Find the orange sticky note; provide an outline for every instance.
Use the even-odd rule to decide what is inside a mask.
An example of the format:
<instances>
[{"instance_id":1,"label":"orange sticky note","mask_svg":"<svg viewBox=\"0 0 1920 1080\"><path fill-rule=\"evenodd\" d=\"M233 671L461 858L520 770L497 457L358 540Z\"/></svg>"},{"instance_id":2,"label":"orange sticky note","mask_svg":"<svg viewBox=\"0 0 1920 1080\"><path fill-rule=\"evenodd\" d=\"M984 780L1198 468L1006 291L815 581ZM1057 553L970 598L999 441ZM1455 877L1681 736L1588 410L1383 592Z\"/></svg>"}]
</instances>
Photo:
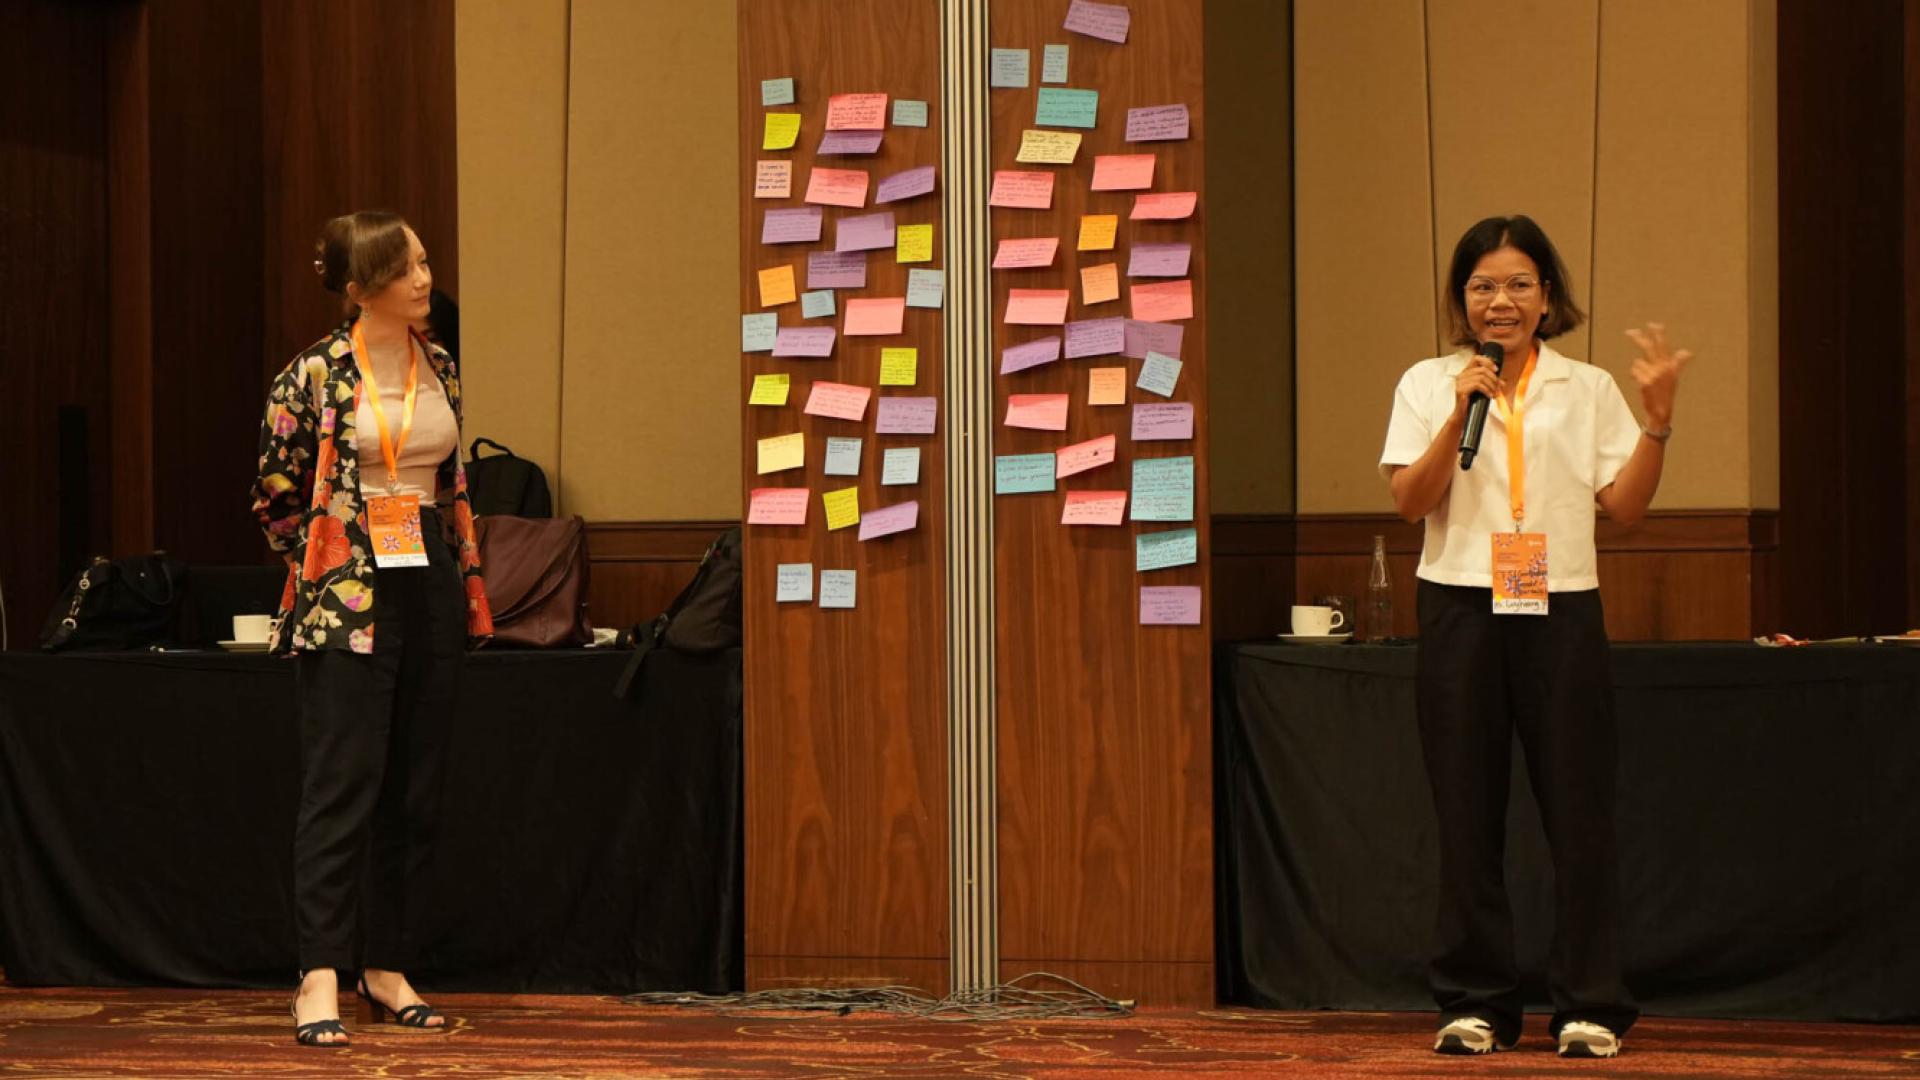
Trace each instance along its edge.
<instances>
[{"instance_id":1,"label":"orange sticky note","mask_svg":"<svg viewBox=\"0 0 1920 1080\"><path fill-rule=\"evenodd\" d=\"M1193 192L1143 194L1137 197L1129 219L1136 220L1163 219L1168 220L1189 218L1197 205L1197 193Z\"/></svg>"},{"instance_id":2,"label":"orange sticky note","mask_svg":"<svg viewBox=\"0 0 1920 1080\"><path fill-rule=\"evenodd\" d=\"M1131 293L1133 320L1149 322L1163 322L1193 318L1192 284L1190 278L1176 281L1134 284Z\"/></svg>"},{"instance_id":3,"label":"orange sticky note","mask_svg":"<svg viewBox=\"0 0 1920 1080\"><path fill-rule=\"evenodd\" d=\"M999 170L994 173L994 180L989 199L989 206L1015 208L1050 209L1055 174L1051 172Z\"/></svg>"},{"instance_id":4,"label":"orange sticky note","mask_svg":"<svg viewBox=\"0 0 1920 1080\"><path fill-rule=\"evenodd\" d=\"M796 298L794 267L789 264L760 270L758 274L760 297L762 307L772 307L794 302Z\"/></svg>"},{"instance_id":5,"label":"orange sticky note","mask_svg":"<svg viewBox=\"0 0 1920 1080\"><path fill-rule=\"evenodd\" d=\"M1151 187L1156 157L1150 154L1135 155L1096 155L1091 191L1143 190Z\"/></svg>"},{"instance_id":6,"label":"orange sticky note","mask_svg":"<svg viewBox=\"0 0 1920 1080\"><path fill-rule=\"evenodd\" d=\"M1089 525L1118 526L1122 524L1128 493L1124 491L1091 491L1077 490L1068 492L1061 520L1061 525Z\"/></svg>"},{"instance_id":7,"label":"orange sticky note","mask_svg":"<svg viewBox=\"0 0 1920 1080\"><path fill-rule=\"evenodd\" d=\"M1064 325L1070 296L1069 290L1010 289L1004 322L1010 325Z\"/></svg>"},{"instance_id":8,"label":"orange sticky note","mask_svg":"<svg viewBox=\"0 0 1920 1080\"><path fill-rule=\"evenodd\" d=\"M1000 241L991 267L995 269L1031 268L1052 266L1059 242L1057 237L1037 238L1009 238Z\"/></svg>"},{"instance_id":9,"label":"orange sticky note","mask_svg":"<svg viewBox=\"0 0 1920 1080\"><path fill-rule=\"evenodd\" d=\"M1068 394L1015 394L1009 396L1005 426L1041 430L1065 430L1067 425Z\"/></svg>"},{"instance_id":10,"label":"orange sticky note","mask_svg":"<svg viewBox=\"0 0 1920 1080\"><path fill-rule=\"evenodd\" d=\"M1083 267L1081 271L1083 296L1083 303L1090 305L1117 300L1120 296L1117 264L1111 264Z\"/></svg>"},{"instance_id":11,"label":"orange sticky note","mask_svg":"<svg viewBox=\"0 0 1920 1080\"><path fill-rule=\"evenodd\" d=\"M1118 215L1085 215L1081 219L1077 251L1105 251L1114 249Z\"/></svg>"},{"instance_id":12,"label":"orange sticky note","mask_svg":"<svg viewBox=\"0 0 1920 1080\"><path fill-rule=\"evenodd\" d=\"M853 93L833 95L829 98L826 126L827 131L854 130L884 130L888 98L887 93Z\"/></svg>"},{"instance_id":13,"label":"orange sticky note","mask_svg":"<svg viewBox=\"0 0 1920 1080\"><path fill-rule=\"evenodd\" d=\"M869 183L868 173L864 170L846 170L815 167L810 172L808 186L804 202L857 208L864 207Z\"/></svg>"},{"instance_id":14,"label":"orange sticky note","mask_svg":"<svg viewBox=\"0 0 1920 1080\"><path fill-rule=\"evenodd\" d=\"M754 488L750 494L749 525L805 525L810 492L806 488Z\"/></svg>"},{"instance_id":15,"label":"orange sticky note","mask_svg":"<svg viewBox=\"0 0 1920 1080\"><path fill-rule=\"evenodd\" d=\"M869 387L825 381L815 381L811 387L809 398L804 408L806 414L852 421L861 421L873 392Z\"/></svg>"},{"instance_id":16,"label":"orange sticky note","mask_svg":"<svg viewBox=\"0 0 1920 1080\"><path fill-rule=\"evenodd\" d=\"M1124 405L1126 401L1126 385L1127 369L1123 367L1090 368L1089 380L1088 405L1095 406Z\"/></svg>"},{"instance_id":17,"label":"orange sticky note","mask_svg":"<svg viewBox=\"0 0 1920 1080\"><path fill-rule=\"evenodd\" d=\"M792 162L788 160L765 160L757 162L754 198L787 198L791 195Z\"/></svg>"},{"instance_id":18,"label":"orange sticky note","mask_svg":"<svg viewBox=\"0 0 1920 1080\"><path fill-rule=\"evenodd\" d=\"M1116 435L1109 434L1056 450L1056 478L1063 478L1085 472L1114 461L1116 450Z\"/></svg>"},{"instance_id":19,"label":"orange sticky note","mask_svg":"<svg viewBox=\"0 0 1920 1080\"><path fill-rule=\"evenodd\" d=\"M902 334L905 305L905 297L888 298L853 298L847 300L843 333L847 336L868 336Z\"/></svg>"}]
</instances>

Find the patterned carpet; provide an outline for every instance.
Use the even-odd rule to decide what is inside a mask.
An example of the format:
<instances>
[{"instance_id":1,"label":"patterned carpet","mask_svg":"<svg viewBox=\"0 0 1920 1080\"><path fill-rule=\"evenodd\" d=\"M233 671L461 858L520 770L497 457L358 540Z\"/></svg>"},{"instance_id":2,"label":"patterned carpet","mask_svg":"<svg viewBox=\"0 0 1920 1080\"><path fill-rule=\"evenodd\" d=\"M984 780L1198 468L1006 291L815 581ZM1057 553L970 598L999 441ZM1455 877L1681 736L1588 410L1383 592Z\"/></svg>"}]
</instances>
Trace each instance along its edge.
<instances>
[{"instance_id":1,"label":"patterned carpet","mask_svg":"<svg viewBox=\"0 0 1920 1080\"><path fill-rule=\"evenodd\" d=\"M23 989L0 987L0 1077L239 1077L528 1078L695 1077L1125 1077L1169 1071L1192 1077L1295 1076L1309 1077L1566 1076L1572 1071L1618 1076L1815 1077L1920 1076L1920 1028L1647 1019L1629 1036L1626 1055L1614 1062L1562 1062L1552 1054L1542 1017L1533 1018L1519 1050L1486 1059L1440 1058L1427 1051L1433 1017L1416 1014L1281 1013L1231 1010L1145 1011L1126 1021L912 1022L871 1016L730 1018L659 1008L635 1008L612 998L445 994L436 1003L457 1020L449 1034L430 1034L346 1021L356 1040L350 1050L324 1051L296 1047L291 1038L286 995L239 991Z\"/></svg>"}]
</instances>

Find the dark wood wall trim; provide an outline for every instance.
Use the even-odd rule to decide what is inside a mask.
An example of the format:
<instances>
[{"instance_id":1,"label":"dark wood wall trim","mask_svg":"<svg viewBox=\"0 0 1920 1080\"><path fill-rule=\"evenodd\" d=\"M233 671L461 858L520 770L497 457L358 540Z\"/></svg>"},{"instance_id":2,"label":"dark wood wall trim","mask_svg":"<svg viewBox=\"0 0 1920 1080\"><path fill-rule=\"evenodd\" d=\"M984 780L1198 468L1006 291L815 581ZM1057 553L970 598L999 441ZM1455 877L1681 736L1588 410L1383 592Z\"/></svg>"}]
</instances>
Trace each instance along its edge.
<instances>
[{"instance_id":1,"label":"dark wood wall trim","mask_svg":"<svg viewBox=\"0 0 1920 1080\"><path fill-rule=\"evenodd\" d=\"M739 522L715 521L657 522L621 521L588 524L588 547L590 563L589 603L592 620L596 626L625 628L651 619L664 611L691 579L714 537Z\"/></svg>"},{"instance_id":2,"label":"dark wood wall trim","mask_svg":"<svg viewBox=\"0 0 1920 1080\"><path fill-rule=\"evenodd\" d=\"M1906 627L1920 629L1920 0L1904 0L1904 100L1903 231L1905 376L1906 550L1907 590Z\"/></svg>"}]
</instances>

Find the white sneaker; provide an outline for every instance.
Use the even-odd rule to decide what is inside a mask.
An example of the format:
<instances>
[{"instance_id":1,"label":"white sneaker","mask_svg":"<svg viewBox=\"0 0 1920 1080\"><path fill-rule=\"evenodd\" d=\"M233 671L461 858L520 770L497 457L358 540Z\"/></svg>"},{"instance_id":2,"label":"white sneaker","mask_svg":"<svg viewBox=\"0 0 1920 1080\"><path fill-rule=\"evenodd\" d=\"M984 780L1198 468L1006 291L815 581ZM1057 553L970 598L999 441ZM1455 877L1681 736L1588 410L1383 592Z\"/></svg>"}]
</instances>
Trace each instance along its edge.
<instances>
[{"instance_id":1,"label":"white sneaker","mask_svg":"<svg viewBox=\"0 0 1920 1080\"><path fill-rule=\"evenodd\" d=\"M1571 1021L1563 1026L1558 1037L1558 1055L1567 1058L1612 1058L1618 1055L1620 1048L1620 1038L1611 1030L1600 1024L1583 1021Z\"/></svg>"},{"instance_id":2,"label":"white sneaker","mask_svg":"<svg viewBox=\"0 0 1920 1080\"><path fill-rule=\"evenodd\" d=\"M1478 1017L1461 1017L1439 1028L1433 1049L1436 1053L1454 1055L1474 1055L1491 1053L1498 1049L1511 1049L1514 1043L1499 1044L1489 1022Z\"/></svg>"}]
</instances>

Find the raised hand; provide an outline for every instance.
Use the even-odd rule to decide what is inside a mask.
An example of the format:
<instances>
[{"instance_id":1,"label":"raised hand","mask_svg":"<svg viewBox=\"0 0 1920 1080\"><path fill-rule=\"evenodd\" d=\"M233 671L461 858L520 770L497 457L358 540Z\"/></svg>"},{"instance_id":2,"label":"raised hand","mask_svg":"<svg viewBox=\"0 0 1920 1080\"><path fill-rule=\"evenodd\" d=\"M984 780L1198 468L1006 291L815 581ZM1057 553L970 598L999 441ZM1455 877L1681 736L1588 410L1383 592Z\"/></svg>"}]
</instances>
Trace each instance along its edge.
<instances>
[{"instance_id":1,"label":"raised hand","mask_svg":"<svg viewBox=\"0 0 1920 1080\"><path fill-rule=\"evenodd\" d=\"M1642 354L1632 362L1630 373L1640 389L1643 408L1650 427L1663 428L1670 424L1680 375L1693 356L1687 349L1672 350L1666 339L1664 323L1650 323L1643 329L1629 329L1625 333Z\"/></svg>"}]
</instances>

